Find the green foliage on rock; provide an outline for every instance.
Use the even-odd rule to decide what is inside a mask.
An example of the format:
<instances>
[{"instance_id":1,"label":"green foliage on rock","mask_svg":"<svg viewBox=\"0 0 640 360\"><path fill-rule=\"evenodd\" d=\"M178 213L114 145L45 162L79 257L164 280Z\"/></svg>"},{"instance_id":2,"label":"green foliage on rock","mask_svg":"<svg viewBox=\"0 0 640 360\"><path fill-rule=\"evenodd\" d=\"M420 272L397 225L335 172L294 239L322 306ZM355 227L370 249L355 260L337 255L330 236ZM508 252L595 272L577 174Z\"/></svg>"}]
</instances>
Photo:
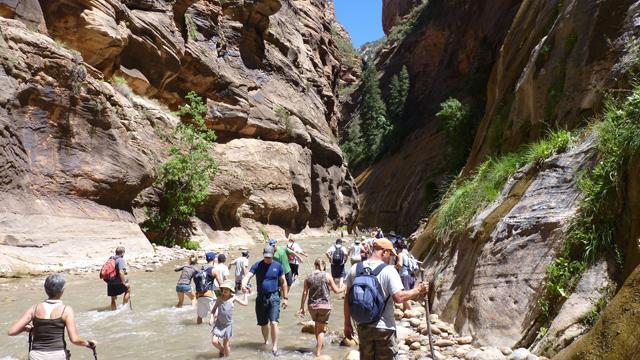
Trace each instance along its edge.
<instances>
[{"instance_id":1,"label":"green foliage on rock","mask_svg":"<svg viewBox=\"0 0 640 360\"><path fill-rule=\"evenodd\" d=\"M161 232L160 245L172 246L175 244L184 245L189 238L192 227L191 217L195 215L198 208L208 196L208 188L217 171L217 164L210 152L216 138L215 133L207 128L204 121L204 117L208 110L207 106L195 92L191 92L185 97L190 103L180 107L178 114L184 119L176 128L174 134L179 143L169 148L170 157L161 167L155 185L161 190L159 207L154 211L149 211L149 218L142 226L149 231Z\"/></svg>"},{"instance_id":2,"label":"green foliage on rock","mask_svg":"<svg viewBox=\"0 0 640 360\"><path fill-rule=\"evenodd\" d=\"M398 23L391 29L387 38L387 42L393 43L397 43L402 41L410 32L412 32L416 25L419 17L427 6L430 0L422 0L422 3L412 9L410 13L406 16L404 20Z\"/></svg>"},{"instance_id":3,"label":"green foliage on rock","mask_svg":"<svg viewBox=\"0 0 640 360\"><path fill-rule=\"evenodd\" d=\"M445 132L447 136L449 170L456 173L464 164L469 153L475 132L475 128L470 107L461 103L458 99L453 98L449 98L440 104L441 110L435 115L441 121L441 127Z\"/></svg>"},{"instance_id":4,"label":"green foliage on rock","mask_svg":"<svg viewBox=\"0 0 640 360\"><path fill-rule=\"evenodd\" d=\"M522 167L528 164L540 162L544 158L564 152L569 147L573 140L571 133L564 130L560 130L554 133L549 134L546 138L522 147L520 151L489 159L480 165L473 175L467 179L459 179L453 183L445 194L437 211L436 226L436 235L441 236L448 232L454 232L461 233L475 214L487 206L497 198L507 181L511 177Z\"/></svg>"},{"instance_id":5,"label":"green foliage on rock","mask_svg":"<svg viewBox=\"0 0 640 360\"><path fill-rule=\"evenodd\" d=\"M394 124L399 124L405 113L406 102L409 94L410 83L408 71L406 66L403 66L400 72L392 77L390 84L388 99L386 103L387 105L389 117Z\"/></svg>"},{"instance_id":6,"label":"green foliage on rock","mask_svg":"<svg viewBox=\"0 0 640 360\"><path fill-rule=\"evenodd\" d=\"M550 320L551 316L574 289L584 270L599 258L608 255L618 256L613 240L619 220L623 214L624 191L624 181L630 159L640 153L640 125L637 121L640 117L640 85L635 85L630 95L622 100L608 99L605 103L605 109L601 121L595 123L593 129L597 138L598 161L593 169L582 176L577 186L583 196L578 205L578 213L570 222L566 241L556 260L548 266L545 281L545 291L539 302L542 321ZM563 272L563 276L557 276L559 269Z\"/></svg>"},{"instance_id":7,"label":"green foliage on rock","mask_svg":"<svg viewBox=\"0 0 640 360\"><path fill-rule=\"evenodd\" d=\"M336 44L338 52L339 59L341 63L350 67L354 67L360 64L360 58L353 46L351 40L347 37L343 37L340 32L336 27L332 27L331 32L332 38Z\"/></svg>"},{"instance_id":8,"label":"green foliage on rock","mask_svg":"<svg viewBox=\"0 0 640 360\"><path fill-rule=\"evenodd\" d=\"M390 132L392 128L387 116L386 106L382 98L381 91L379 85L378 74L377 70L373 64L365 64L365 68L362 76L361 95L361 100L357 115L351 122L350 126L347 130L347 135L342 143L342 149L346 156L353 170L374 160L379 153L386 137Z\"/></svg>"}]
</instances>

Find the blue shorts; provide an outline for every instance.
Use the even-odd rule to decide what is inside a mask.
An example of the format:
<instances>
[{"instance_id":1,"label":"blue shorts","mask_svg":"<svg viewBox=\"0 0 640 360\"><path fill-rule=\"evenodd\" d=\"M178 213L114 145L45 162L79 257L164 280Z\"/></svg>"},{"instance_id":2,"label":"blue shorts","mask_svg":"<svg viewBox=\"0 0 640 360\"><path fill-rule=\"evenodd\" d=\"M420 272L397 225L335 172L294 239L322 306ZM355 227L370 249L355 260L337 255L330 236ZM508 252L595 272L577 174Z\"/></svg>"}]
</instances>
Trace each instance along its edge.
<instances>
[{"instance_id":1,"label":"blue shorts","mask_svg":"<svg viewBox=\"0 0 640 360\"><path fill-rule=\"evenodd\" d=\"M265 326L270 322L279 322L280 306L280 298L278 292L267 294L258 294L255 305L255 309L257 320L257 325L261 326Z\"/></svg>"},{"instance_id":2,"label":"blue shorts","mask_svg":"<svg viewBox=\"0 0 640 360\"><path fill-rule=\"evenodd\" d=\"M340 265L333 265L332 263L331 268L331 273L333 278L336 279L345 277L345 266L344 264Z\"/></svg>"},{"instance_id":3,"label":"blue shorts","mask_svg":"<svg viewBox=\"0 0 640 360\"><path fill-rule=\"evenodd\" d=\"M176 292L183 293L193 292L192 291L192 286L189 284L180 284L176 285Z\"/></svg>"}]
</instances>

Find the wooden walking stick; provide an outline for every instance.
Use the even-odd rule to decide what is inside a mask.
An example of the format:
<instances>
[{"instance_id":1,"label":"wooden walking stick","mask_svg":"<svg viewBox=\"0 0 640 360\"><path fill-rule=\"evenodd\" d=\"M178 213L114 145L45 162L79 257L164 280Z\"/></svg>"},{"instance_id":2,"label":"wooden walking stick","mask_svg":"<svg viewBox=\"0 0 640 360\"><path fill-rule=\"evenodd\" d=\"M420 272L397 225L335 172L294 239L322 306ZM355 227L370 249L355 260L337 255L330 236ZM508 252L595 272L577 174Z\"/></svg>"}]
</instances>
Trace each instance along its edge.
<instances>
[{"instance_id":1,"label":"wooden walking stick","mask_svg":"<svg viewBox=\"0 0 640 360\"><path fill-rule=\"evenodd\" d=\"M428 332L429 344L430 346L431 358L435 360L436 358L434 352L432 333L430 323L430 314L428 297L429 297L428 293L427 291L427 295L423 298L422 303L425 309L425 313ZM424 273L425 269L424 268L420 268L421 274L421 281L424 282Z\"/></svg>"}]
</instances>

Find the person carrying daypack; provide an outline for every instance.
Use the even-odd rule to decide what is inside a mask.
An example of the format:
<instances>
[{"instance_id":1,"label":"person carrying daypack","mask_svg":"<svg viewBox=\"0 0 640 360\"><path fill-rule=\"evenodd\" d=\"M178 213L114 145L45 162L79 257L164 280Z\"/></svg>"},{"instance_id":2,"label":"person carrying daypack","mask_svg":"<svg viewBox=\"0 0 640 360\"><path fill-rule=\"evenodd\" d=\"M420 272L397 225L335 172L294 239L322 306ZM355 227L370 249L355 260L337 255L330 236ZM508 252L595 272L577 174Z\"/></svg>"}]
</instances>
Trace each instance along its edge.
<instances>
[{"instance_id":1,"label":"person carrying daypack","mask_svg":"<svg viewBox=\"0 0 640 360\"><path fill-rule=\"evenodd\" d=\"M344 281L345 271L345 263L348 256L348 252L342 244L343 242L341 238L338 238L335 242L335 244L330 247L325 254L329 260L331 264L331 274L335 281L339 280L339 287L342 287Z\"/></svg>"},{"instance_id":2,"label":"person carrying daypack","mask_svg":"<svg viewBox=\"0 0 640 360\"><path fill-rule=\"evenodd\" d=\"M347 293L344 300L344 333L346 338L352 338L353 333L352 318L357 324L357 332L359 336L360 359L394 359L397 354L396 341L396 326L394 316L394 306L389 302L401 303L417 297L423 297L427 294L428 286L426 282L421 282L411 290L404 290L399 274L393 267L388 265L392 256L398 256L392 244L388 239L377 239L373 244L370 258L352 267L346 279Z\"/></svg>"},{"instance_id":3,"label":"person carrying daypack","mask_svg":"<svg viewBox=\"0 0 640 360\"><path fill-rule=\"evenodd\" d=\"M202 324L203 318L208 317L208 321L211 326L213 320L213 315L211 311L213 308L216 297L214 291L214 284L216 281L220 284L224 281L220 271L213 266L217 255L213 252L207 252L205 255L205 259L208 264L203 265L201 269L195 272L193 277L195 285L197 304L197 315L196 324Z\"/></svg>"},{"instance_id":4,"label":"person carrying daypack","mask_svg":"<svg viewBox=\"0 0 640 360\"><path fill-rule=\"evenodd\" d=\"M111 302L110 306L111 310L116 310L117 307L116 302L119 295L123 294L123 306L130 302L129 301L131 293L131 287L126 277L127 277L126 263L124 259L125 249L123 246L118 246L115 251L115 255L110 257L105 263L101 269L100 274L100 278L104 280L107 284L107 295L111 298Z\"/></svg>"},{"instance_id":5,"label":"person carrying daypack","mask_svg":"<svg viewBox=\"0 0 640 360\"><path fill-rule=\"evenodd\" d=\"M191 282L194 277L194 275L198 270L195 265L197 265L197 256L193 253L189 258L189 265L181 266L174 269L175 272L181 272L179 279L176 286L176 292L178 299L176 306L177 308L181 308L183 304L185 294L190 300L193 307L196 303L195 294L191 286Z\"/></svg>"},{"instance_id":6,"label":"person carrying daypack","mask_svg":"<svg viewBox=\"0 0 640 360\"><path fill-rule=\"evenodd\" d=\"M363 246L361 243L361 239L357 238L354 241L354 245L352 245L349 249L349 256L351 264L353 265L362 261L362 256L361 254L363 250Z\"/></svg>"}]
</instances>

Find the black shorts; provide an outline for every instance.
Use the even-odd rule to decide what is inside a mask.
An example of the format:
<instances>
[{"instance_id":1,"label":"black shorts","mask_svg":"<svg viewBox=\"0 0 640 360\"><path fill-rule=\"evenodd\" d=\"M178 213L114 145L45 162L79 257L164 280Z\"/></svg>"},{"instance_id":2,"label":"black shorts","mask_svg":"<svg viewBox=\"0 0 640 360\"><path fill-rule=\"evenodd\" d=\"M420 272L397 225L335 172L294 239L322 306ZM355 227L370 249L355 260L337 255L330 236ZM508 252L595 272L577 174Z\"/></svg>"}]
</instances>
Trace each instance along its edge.
<instances>
[{"instance_id":1,"label":"black shorts","mask_svg":"<svg viewBox=\"0 0 640 360\"><path fill-rule=\"evenodd\" d=\"M340 265L333 265L332 263L331 268L331 272L332 276L334 279L339 278L343 278L345 275L345 266L344 264Z\"/></svg>"},{"instance_id":2,"label":"black shorts","mask_svg":"<svg viewBox=\"0 0 640 360\"><path fill-rule=\"evenodd\" d=\"M121 283L117 283L119 284L107 284L107 290L108 296L112 297L121 295L127 291L127 287L123 284Z\"/></svg>"},{"instance_id":3,"label":"black shorts","mask_svg":"<svg viewBox=\"0 0 640 360\"><path fill-rule=\"evenodd\" d=\"M299 264L290 263L291 272L294 276L298 276Z\"/></svg>"}]
</instances>

